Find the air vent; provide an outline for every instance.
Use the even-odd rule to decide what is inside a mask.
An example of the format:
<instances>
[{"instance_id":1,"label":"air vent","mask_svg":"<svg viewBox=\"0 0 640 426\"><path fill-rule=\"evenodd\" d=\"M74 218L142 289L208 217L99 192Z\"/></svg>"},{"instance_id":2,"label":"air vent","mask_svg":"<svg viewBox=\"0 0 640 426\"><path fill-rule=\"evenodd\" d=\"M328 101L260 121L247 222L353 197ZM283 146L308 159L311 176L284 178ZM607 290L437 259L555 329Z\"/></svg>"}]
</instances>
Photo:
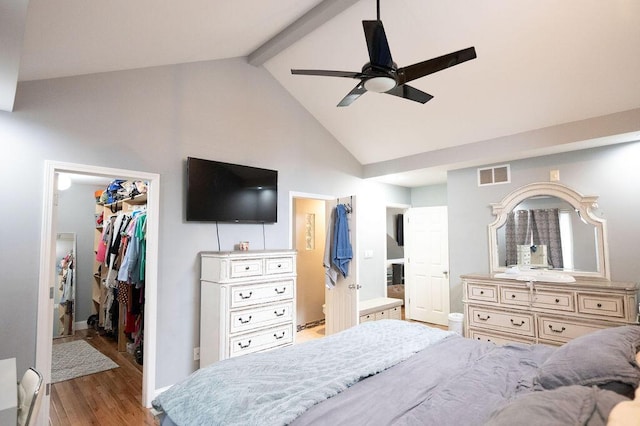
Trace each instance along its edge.
<instances>
[{"instance_id":1,"label":"air vent","mask_svg":"<svg viewBox=\"0 0 640 426\"><path fill-rule=\"evenodd\" d=\"M478 186L482 186L498 184L509 183L510 181L510 165L499 165L494 167L478 169Z\"/></svg>"}]
</instances>

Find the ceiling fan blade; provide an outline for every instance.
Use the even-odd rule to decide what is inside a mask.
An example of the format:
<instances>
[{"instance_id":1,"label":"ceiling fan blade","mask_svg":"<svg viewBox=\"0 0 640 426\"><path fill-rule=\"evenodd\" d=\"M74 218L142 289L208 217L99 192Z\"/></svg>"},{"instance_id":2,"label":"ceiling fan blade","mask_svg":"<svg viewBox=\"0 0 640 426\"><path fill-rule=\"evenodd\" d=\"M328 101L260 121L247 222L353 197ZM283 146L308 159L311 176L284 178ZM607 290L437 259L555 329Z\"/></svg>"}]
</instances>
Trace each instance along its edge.
<instances>
[{"instance_id":1,"label":"ceiling fan blade","mask_svg":"<svg viewBox=\"0 0 640 426\"><path fill-rule=\"evenodd\" d=\"M313 70L291 69L291 73L295 75L301 75L324 76L335 77L358 78L362 78L363 74L359 72L338 71L322 70Z\"/></svg>"},{"instance_id":2,"label":"ceiling fan blade","mask_svg":"<svg viewBox=\"0 0 640 426\"><path fill-rule=\"evenodd\" d=\"M389 91L385 92L385 93L407 99L424 104L433 98L433 96L413 87L406 85L399 85Z\"/></svg>"},{"instance_id":3,"label":"ceiling fan blade","mask_svg":"<svg viewBox=\"0 0 640 426\"><path fill-rule=\"evenodd\" d=\"M378 20L367 20L362 21L368 48L369 56L371 65L383 67L391 69L394 65L382 21Z\"/></svg>"},{"instance_id":4,"label":"ceiling fan blade","mask_svg":"<svg viewBox=\"0 0 640 426\"><path fill-rule=\"evenodd\" d=\"M349 92L340 102L337 106L342 107L348 106L352 103L368 90L364 89L364 84L361 82Z\"/></svg>"},{"instance_id":5,"label":"ceiling fan blade","mask_svg":"<svg viewBox=\"0 0 640 426\"><path fill-rule=\"evenodd\" d=\"M405 67L397 69L398 80L398 84L402 84L448 68L469 60L477 58L474 46L466 49L461 50L435 58L431 59Z\"/></svg>"}]
</instances>

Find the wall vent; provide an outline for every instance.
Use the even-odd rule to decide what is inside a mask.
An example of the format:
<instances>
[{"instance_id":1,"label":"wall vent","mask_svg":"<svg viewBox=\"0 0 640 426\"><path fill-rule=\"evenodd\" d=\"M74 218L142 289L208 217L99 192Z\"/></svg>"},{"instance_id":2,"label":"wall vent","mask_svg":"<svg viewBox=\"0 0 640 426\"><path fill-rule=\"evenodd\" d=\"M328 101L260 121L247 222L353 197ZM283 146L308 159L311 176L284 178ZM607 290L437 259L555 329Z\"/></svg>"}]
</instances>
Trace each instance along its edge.
<instances>
[{"instance_id":1,"label":"wall vent","mask_svg":"<svg viewBox=\"0 0 640 426\"><path fill-rule=\"evenodd\" d=\"M478 186L484 186L497 184L510 183L510 165L500 165L487 168L482 168L478 169Z\"/></svg>"}]
</instances>

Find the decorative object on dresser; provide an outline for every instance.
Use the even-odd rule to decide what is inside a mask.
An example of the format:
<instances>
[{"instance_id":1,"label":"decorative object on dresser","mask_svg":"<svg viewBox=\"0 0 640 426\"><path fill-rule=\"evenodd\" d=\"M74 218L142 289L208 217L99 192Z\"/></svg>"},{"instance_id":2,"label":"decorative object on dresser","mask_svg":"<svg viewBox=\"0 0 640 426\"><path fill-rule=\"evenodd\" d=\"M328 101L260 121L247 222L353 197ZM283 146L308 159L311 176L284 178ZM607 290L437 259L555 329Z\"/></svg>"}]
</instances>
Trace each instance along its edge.
<instances>
[{"instance_id":1,"label":"decorative object on dresser","mask_svg":"<svg viewBox=\"0 0 640 426\"><path fill-rule=\"evenodd\" d=\"M463 275L463 302L466 316L465 336L501 344L508 342L543 343L559 345L595 330L638 322L638 283L610 281L606 220L595 215L597 196L585 196L570 188L557 183L532 183L510 193L499 203L491 204L496 220L488 226L489 236L490 274ZM559 235L551 236L540 228L535 215L544 210L551 210L565 216L565 225L560 218ZM524 245L542 252L547 258L534 262L547 267L537 269L530 260L513 264L508 259L522 260L523 256L508 255ZM506 230L521 218L528 220L525 232ZM555 224L546 224L541 227L550 230Z\"/></svg>"},{"instance_id":2,"label":"decorative object on dresser","mask_svg":"<svg viewBox=\"0 0 640 426\"><path fill-rule=\"evenodd\" d=\"M296 283L296 252L292 250L266 250L260 251L201 252L201 301L200 366L203 367L217 361L241 355L293 344L295 336L294 330Z\"/></svg>"}]
</instances>

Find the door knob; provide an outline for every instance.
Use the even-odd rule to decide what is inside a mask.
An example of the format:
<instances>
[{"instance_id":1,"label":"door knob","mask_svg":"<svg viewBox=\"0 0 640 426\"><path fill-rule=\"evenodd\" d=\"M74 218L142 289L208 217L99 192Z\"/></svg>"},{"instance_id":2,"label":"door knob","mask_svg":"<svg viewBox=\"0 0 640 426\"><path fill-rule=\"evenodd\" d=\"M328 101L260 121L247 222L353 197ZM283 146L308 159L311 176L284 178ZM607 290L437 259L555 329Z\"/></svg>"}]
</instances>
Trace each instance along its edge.
<instances>
[{"instance_id":1,"label":"door knob","mask_svg":"<svg viewBox=\"0 0 640 426\"><path fill-rule=\"evenodd\" d=\"M448 275L448 271L443 271L444 278L445 277L449 276Z\"/></svg>"}]
</instances>

